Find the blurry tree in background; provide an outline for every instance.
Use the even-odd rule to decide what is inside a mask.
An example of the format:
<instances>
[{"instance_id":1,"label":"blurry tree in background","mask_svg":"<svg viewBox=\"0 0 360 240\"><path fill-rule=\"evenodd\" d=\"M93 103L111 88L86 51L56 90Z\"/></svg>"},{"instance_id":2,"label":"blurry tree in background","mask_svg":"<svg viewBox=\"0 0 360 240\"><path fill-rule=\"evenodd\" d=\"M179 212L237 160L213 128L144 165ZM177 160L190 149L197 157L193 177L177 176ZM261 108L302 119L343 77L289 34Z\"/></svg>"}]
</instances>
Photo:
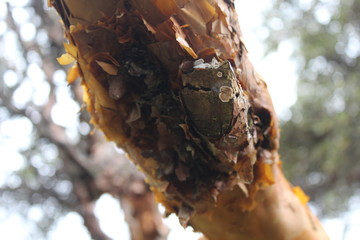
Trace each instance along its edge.
<instances>
[{"instance_id":1,"label":"blurry tree in background","mask_svg":"<svg viewBox=\"0 0 360 240\"><path fill-rule=\"evenodd\" d=\"M167 229L163 224L152 195L140 174L124 155L116 151L112 144L106 143L99 131L89 135L91 128L88 123L88 115L81 110L81 86L68 87L66 83L66 70L61 68L56 59L63 50L63 33L59 19L54 10L45 9L46 3L39 0L21 0L9 2L0 1L0 44L2 48L0 55L0 150L1 154L0 191L0 222L4 221L11 216L24 222L23 226L27 226L27 239L49 239L49 232L60 218L70 212L77 212L82 216L84 223L93 239L109 239L101 229L94 211L94 203L104 193L109 193L120 201L133 239L166 239Z\"/></svg>"},{"instance_id":2,"label":"blurry tree in background","mask_svg":"<svg viewBox=\"0 0 360 240\"><path fill-rule=\"evenodd\" d=\"M283 122L281 134L281 147L280 152L287 174L294 184L301 185L326 215L346 209L349 197L355 194L360 184L360 127L359 123L360 111L359 57L360 53L360 23L359 19L360 5L360 0L277 0L272 9L268 11L264 19L270 33L265 42L271 51L283 44L290 46L294 49L293 56L298 66L298 100L289 113L289 120Z\"/></svg>"}]
</instances>

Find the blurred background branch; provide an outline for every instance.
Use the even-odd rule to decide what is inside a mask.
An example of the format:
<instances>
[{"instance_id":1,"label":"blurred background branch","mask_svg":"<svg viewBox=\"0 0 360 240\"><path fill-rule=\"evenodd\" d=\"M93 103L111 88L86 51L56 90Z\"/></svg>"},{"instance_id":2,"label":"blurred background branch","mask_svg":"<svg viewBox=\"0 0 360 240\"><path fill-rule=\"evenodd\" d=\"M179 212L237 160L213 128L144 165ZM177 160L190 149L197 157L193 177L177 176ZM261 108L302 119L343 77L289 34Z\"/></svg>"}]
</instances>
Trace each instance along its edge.
<instances>
[{"instance_id":1,"label":"blurred background branch","mask_svg":"<svg viewBox=\"0 0 360 240\"><path fill-rule=\"evenodd\" d=\"M348 199L358 195L360 180L360 150L358 146L360 141L360 128L358 122L360 115L359 106L360 98L359 71L360 39L359 19L360 1L356 0L334 1L313 0L309 1L299 0L289 0L285 1L275 1L273 8L267 12L264 19L268 19L264 27L268 30L269 34L266 40L269 52L282 48L290 48L291 57L297 64L297 102L287 112L282 125L281 154L287 174L295 185L301 185L314 201L321 214L328 215L338 214L348 208Z\"/></svg>"}]
</instances>

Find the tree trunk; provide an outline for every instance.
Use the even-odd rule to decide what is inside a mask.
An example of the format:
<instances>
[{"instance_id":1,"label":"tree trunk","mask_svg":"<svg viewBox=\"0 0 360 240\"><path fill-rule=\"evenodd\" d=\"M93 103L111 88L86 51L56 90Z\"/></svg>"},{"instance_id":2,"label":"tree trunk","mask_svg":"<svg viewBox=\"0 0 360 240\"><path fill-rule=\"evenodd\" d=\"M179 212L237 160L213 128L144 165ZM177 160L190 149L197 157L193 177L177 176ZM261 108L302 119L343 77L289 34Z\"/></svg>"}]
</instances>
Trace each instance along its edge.
<instances>
[{"instance_id":1,"label":"tree trunk","mask_svg":"<svg viewBox=\"0 0 360 240\"><path fill-rule=\"evenodd\" d=\"M248 60L246 49L241 40L241 34L232 0L110 0L106 1L92 0L51 0L50 4L56 8L62 18L69 43L65 44L66 54L59 58L59 62L65 64L75 60L81 76L88 110L92 115L91 122L105 133L106 137L125 150L147 178L158 201L163 204L168 212L175 212L184 226L189 224L209 238L214 240L265 239L328 239L319 223L306 206L307 198L298 187L292 187L283 176L278 155L278 123L266 85ZM70 83L76 74L72 70L69 75Z\"/></svg>"}]
</instances>

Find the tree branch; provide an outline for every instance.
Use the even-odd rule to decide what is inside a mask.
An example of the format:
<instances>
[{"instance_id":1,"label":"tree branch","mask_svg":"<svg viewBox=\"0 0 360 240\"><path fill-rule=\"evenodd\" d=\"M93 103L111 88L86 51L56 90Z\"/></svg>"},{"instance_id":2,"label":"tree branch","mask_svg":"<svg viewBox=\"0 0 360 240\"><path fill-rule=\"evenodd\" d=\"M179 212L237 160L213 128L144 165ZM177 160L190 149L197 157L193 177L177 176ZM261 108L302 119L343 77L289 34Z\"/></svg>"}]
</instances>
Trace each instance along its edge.
<instances>
[{"instance_id":1,"label":"tree branch","mask_svg":"<svg viewBox=\"0 0 360 240\"><path fill-rule=\"evenodd\" d=\"M146 176L157 199L166 207L167 211L177 213L182 224L189 224L206 235L207 239L269 239L328 239L322 228L306 206L306 199L299 188L293 188L283 176L277 151L279 135L277 118L265 83L256 72L248 59L246 49L242 42L233 1L195 0L148 1L142 0L84 1L54 0L50 1L63 18L69 43L66 47L69 55L76 59L86 91L87 109L92 115L91 122L103 131L107 137L125 150Z\"/></svg>"}]
</instances>

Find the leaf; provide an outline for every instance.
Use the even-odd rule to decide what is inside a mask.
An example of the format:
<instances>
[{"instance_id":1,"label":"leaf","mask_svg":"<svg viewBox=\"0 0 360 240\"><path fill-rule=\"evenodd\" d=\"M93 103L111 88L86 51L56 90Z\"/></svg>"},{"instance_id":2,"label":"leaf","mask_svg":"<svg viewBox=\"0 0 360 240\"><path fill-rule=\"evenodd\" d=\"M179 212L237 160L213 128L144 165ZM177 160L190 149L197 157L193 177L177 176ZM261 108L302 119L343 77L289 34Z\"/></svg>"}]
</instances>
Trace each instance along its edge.
<instances>
[{"instance_id":1,"label":"leaf","mask_svg":"<svg viewBox=\"0 0 360 240\"><path fill-rule=\"evenodd\" d=\"M117 75L118 69L118 67L112 64L107 63L102 61L96 61L96 62L104 71L110 75Z\"/></svg>"},{"instance_id":2,"label":"leaf","mask_svg":"<svg viewBox=\"0 0 360 240\"><path fill-rule=\"evenodd\" d=\"M67 81L69 85L71 84L80 76L79 69L77 64L74 64L69 70L67 76Z\"/></svg>"},{"instance_id":3,"label":"leaf","mask_svg":"<svg viewBox=\"0 0 360 240\"><path fill-rule=\"evenodd\" d=\"M58 57L57 60L59 63L59 64L63 65L67 65L73 63L75 60L75 58L71 55L69 53L65 53L60 56L62 57Z\"/></svg>"},{"instance_id":4,"label":"leaf","mask_svg":"<svg viewBox=\"0 0 360 240\"><path fill-rule=\"evenodd\" d=\"M198 57L196 53L194 51L189 45L185 39L180 36L180 34L176 33L176 39L177 41L186 52L195 59L199 58Z\"/></svg>"},{"instance_id":5,"label":"leaf","mask_svg":"<svg viewBox=\"0 0 360 240\"><path fill-rule=\"evenodd\" d=\"M77 57L77 51L78 51L76 46L70 43L64 43L64 48L66 51L68 53L76 59Z\"/></svg>"},{"instance_id":6,"label":"leaf","mask_svg":"<svg viewBox=\"0 0 360 240\"><path fill-rule=\"evenodd\" d=\"M242 191L247 198L249 195L248 189L247 188L245 184L241 182L238 182L237 184L238 186Z\"/></svg>"},{"instance_id":7,"label":"leaf","mask_svg":"<svg viewBox=\"0 0 360 240\"><path fill-rule=\"evenodd\" d=\"M135 106L131 109L129 114L128 115L126 122L129 123L131 123L139 119L140 119L141 115L141 110L139 104L135 104Z\"/></svg>"},{"instance_id":8,"label":"leaf","mask_svg":"<svg viewBox=\"0 0 360 240\"><path fill-rule=\"evenodd\" d=\"M189 140L191 139L190 129L189 131L189 126L186 124L179 124L179 125L182 129L184 131L185 137L188 141Z\"/></svg>"}]
</instances>

